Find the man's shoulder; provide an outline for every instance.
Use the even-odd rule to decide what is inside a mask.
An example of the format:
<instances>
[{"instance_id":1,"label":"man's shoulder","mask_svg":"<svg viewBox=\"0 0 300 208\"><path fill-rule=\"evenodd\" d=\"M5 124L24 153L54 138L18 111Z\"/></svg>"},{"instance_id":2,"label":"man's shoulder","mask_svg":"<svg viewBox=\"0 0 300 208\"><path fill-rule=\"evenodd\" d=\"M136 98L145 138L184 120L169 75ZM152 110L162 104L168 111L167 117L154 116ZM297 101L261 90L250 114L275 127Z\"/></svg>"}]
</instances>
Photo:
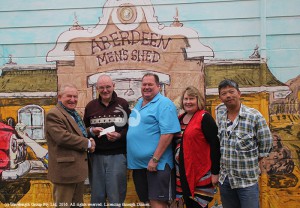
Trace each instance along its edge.
<instances>
[{"instance_id":1,"label":"man's shoulder","mask_svg":"<svg viewBox=\"0 0 300 208\"><path fill-rule=\"evenodd\" d=\"M216 105L215 112L217 117L221 117L225 115L227 111L227 108L225 104L223 103L219 104L217 107Z\"/></svg>"},{"instance_id":2,"label":"man's shoulder","mask_svg":"<svg viewBox=\"0 0 300 208\"><path fill-rule=\"evenodd\" d=\"M124 98L120 97L117 96L115 100L116 100L117 103L124 104L128 104L128 103Z\"/></svg>"},{"instance_id":3,"label":"man's shoulder","mask_svg":"<svg viewBox=\"0 0 300 208\"><path fill-rule=\"evenodd\" d=\"M216 111L221 113L227 111L227 108L225 104L224 103L220 103L222 104L217 105L215 109L216 109Z\"/></svg>"},{"instance_id":4,"label":"man's shoulder","mask_svg":"<svg viewBox=\"0 0 300 208\"><path fill-rule=\"evenodd\" d=\"M49 116L54 117L52 116L57 117L62 117L63 113L61 112L65 110L64 109L59 107L60 106L55 106L49 110L46 114L46 120Z\"/></svg>"},{"instance_id":5,"label":"man's shoulder","mask_svg":"<svg viewBox=\"0 0 300 208\"><path fill-rule=\"evenodd\" d=\"M59 111L58 106L55 106L49 110L46 114L57 114Z\"/></svg>"},{"instance_id":6,"label":"man's shoulder","mask_svg":"<svg viewBox=\"0 0 300 208\"><path fill-rule=\"evenodd\" d=\"M94 99L87 103L89 104L86 105L86 109L87 108L91 106L93 106L99 102L98 98L96 99Z\"/></svg>"},{"instance_id":7,"label":"man's shoulder","mask_svg":"<svg viewBox=\"0 0 300 208\"><path fill-rule=\"evenodd\" d=\"M243 105L242 108L242 110L240 116L244 117L245 119L246 117L248 121L252 121L251 120L254 122L261 121L261 120L265 120L265 119L261 113L260 112L260 111L254 108Z\"/></svg>"},{"instance_id":8,"label":"man's shoulder","mask_svg":"<svg viewBox=\"0 0 300 208\"><path fill-rule=\"evenodd\" d=\"M260 111L256 109L242 104L242 109L244 113L252 114L255 115L259 115L260 116L261 115Z\"/></svg>"},{"instance_id":9,"label":"man's shoulder","mask_svg":"<svg viewBox=\"0 0 300 208\"><path fill-rule=\"evenodd\" d=\"M177 114L177 109L173 101L167 97L162 95L158 98L158 101L156 103L157 108L161 110L169 109L171 113L172 112L176 112Z\"/></svg>"},{"instance_id":10,"label":"man's shoulder","mask_svg":"<svg viewBox=\"0 0 300 208\"><path fill-rule=\"evenodd\" d=\"M172 100L167 97L163 95L159 94L158 96L158 100L161 102L168 104L174 104Z\"/></svg>"},{"instance_id":11,"label":"man's shoulder","mask_svg":"<svg viewBox=\"0 0 300 208\"><path fill-rule=\"evenodd\" d=\"M99 102L99 98L95 98L97 99L94 99L90 101L89 101L87 105L89 105L94 104Z\"/></svg>"}]
</instances>

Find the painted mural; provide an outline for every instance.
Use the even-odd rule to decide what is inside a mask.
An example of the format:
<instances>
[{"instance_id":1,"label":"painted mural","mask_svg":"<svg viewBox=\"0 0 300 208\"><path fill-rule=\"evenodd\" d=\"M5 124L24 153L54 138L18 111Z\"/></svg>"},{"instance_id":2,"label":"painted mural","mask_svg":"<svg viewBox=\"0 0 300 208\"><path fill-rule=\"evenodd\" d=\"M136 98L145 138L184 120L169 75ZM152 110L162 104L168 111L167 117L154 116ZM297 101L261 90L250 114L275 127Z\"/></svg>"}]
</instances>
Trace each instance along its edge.
<instances>
[{"instance_id":1,"label":"painted mural","mask_svg":"<svg viewBox=\"0 0 300 208\"><path fill-rule=\"evenodd\" d=\"M28 1L26 9L20 9L20 2L8 3L0 0L0 52L2 65L0 71L0 207L52 207L52 184L46 179L48 151L44 135L44 116L56 103L58 86L65 82L72 82L79 88L78 111L82 113L86 104L97 96L95 85L98 77L102 74L109 74L116 84L116 92L133 106L141 95L140 88L142 75L152 71L159 76L163 94L173 100L176 106L182 90L189 85L195 85L206 97L206 108L215 118L215 108L220 104L217 88L219 82L225 78L233 79L239 83L242 94L242 102L259 110L267 120L273 134L273 149L269 157L262 160L260 184L262 208L299 207L300 169L300 61L300 31L295 26L300 24L298 18L291 21L289 17L299 16L300 3L296 0L289 0L290 6L277 0L230 1L193 1L166 0L162 2L157 0L96 0L85 2L74 0L71 7L68 1L39 2L32 0ZM130 171L128 171L128 189L125 205L131 207L140 205L134 189ZM215 199L211 202L210 207L222 207L220 197L216 194ZM88 179L86 181L85 200L87 208L90 199ZM276 17L282 25L285 34L277 30ZM9 13L13 16L14 22L4 21ZM35 23L29 23L29 18L34 19Z\"/></svg>"}]
</instances>

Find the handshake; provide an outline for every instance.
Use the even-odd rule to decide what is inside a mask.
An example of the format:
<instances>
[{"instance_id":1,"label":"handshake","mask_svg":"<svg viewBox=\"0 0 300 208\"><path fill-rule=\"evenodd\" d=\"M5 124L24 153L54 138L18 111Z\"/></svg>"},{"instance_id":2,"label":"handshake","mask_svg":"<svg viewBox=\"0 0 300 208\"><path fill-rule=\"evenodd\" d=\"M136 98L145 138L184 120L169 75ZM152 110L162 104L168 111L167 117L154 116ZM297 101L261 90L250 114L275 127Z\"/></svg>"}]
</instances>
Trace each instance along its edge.
<instances>
[{"instance_id":1,"label":"handshake","mask_svg":"<svg viewBox=\"0 0 300 208\"><path fill-rule=\"evenodd\" d=\"M88 150L91 154L92 153L95 151L96 144L93 138L89 138L90 143L88 144L90 144Z\"/></svg>"}]
</instances>

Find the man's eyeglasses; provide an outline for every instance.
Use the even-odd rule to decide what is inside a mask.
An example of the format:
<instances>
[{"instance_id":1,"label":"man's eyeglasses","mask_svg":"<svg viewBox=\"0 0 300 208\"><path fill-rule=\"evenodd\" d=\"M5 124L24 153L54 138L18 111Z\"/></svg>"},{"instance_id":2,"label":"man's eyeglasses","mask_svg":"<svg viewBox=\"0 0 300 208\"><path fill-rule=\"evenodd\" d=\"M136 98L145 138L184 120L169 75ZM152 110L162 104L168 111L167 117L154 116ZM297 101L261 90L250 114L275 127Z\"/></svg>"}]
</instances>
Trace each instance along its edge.
<instances>
[{"instance_id":1,"label":"man's eyeglasses","mask_svg":"<svg viewBox=\"0 0 300 208\"><path fill-rule=\"evenodd\" d=\"M97 89L101 91L106 90L104 89L109 90L113 87L111 86L97 86Z\"/></svg>"}]
</instances>

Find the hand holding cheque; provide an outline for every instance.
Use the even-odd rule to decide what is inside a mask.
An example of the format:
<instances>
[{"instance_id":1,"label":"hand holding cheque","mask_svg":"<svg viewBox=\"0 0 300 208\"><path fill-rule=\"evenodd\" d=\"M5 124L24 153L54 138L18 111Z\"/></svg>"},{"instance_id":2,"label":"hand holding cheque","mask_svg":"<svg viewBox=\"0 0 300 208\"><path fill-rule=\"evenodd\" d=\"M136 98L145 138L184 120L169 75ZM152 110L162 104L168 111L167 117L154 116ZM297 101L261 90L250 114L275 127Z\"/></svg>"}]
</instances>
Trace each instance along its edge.
<instances>
[{"instance_id":1,"label":"hand holding cheque","mask_svg":"<svg viewBox=\"0 0 300 208\"><path fill-rule=\"evenodd\" d=\"M110 126L112 127L105 128L105 129L101 127L94 127L92 128L92 132L96 135L98 135L98 139L99 138L104 135L107 135L107 139L112 142L113 142L120 138L122 136L117 132L115 132L115 126Z\"/></svg>"}]
</instances>

